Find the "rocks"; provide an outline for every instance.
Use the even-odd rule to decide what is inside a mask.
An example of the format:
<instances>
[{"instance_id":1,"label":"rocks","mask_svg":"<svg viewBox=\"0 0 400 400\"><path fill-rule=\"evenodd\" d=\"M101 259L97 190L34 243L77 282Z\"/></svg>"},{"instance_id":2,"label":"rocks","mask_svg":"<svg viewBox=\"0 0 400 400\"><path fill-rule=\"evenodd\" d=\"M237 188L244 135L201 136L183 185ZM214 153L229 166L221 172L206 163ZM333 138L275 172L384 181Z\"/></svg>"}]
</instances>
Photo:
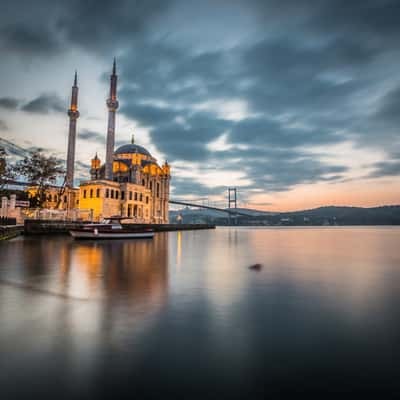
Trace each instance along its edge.
<instances>
[{"instance_id":1,"label":"rocks","mask_svg":"<svg viewBox=\"0 0 400 400\"><path fill-rule=\"evenodd\" d=\"M259 271L263 268L262 264L258 263L254 264L253 264L248 267L250 270Z\"/></svg>"}]
</instances>

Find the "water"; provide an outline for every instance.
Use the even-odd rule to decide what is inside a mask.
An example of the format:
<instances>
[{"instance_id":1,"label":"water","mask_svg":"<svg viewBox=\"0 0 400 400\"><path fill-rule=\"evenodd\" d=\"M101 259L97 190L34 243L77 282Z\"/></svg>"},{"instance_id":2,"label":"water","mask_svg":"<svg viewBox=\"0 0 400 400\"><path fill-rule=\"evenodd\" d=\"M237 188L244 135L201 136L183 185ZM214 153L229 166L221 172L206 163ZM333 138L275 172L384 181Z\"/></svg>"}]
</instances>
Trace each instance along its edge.
<instances>
[{"instance_id":1,"label":"water","mask_svg":"<svg viewBox=\"0 0 400 400\"><path fill-rule=\"evenodd\" d=\"M400 334L400 229L387 227L338 228L219 228L214 231L202 231L159 233L153 240L88 242L75 242L64 236L20 238L0 244L0 398L89 398L117 397L124 392L130 397L225 398L261 397L267 393L333 392L342 394L357 391L382 393L400 388L399 338ZM256 263L264 264L262 271L250 271L247 266Z\"/></svg>"}]
</instances>

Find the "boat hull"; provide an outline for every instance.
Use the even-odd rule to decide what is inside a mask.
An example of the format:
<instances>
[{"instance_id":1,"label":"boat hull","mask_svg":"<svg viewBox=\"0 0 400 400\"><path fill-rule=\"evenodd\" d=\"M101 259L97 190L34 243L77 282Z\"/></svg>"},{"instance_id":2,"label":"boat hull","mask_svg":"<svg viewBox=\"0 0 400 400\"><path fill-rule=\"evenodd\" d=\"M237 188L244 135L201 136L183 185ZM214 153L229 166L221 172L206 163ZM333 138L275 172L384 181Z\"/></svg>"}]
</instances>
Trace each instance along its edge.
<instances>
[{"instance_id":1,"label":"boat hull","mask_svg":"<svg viewBox=\"0 0 400 400\"><path fill-rule=\"evenodd\" d=\"M139 239L144 238L149 239L154 237L154 232L107 232L76 230L71 230L70 235L75 239L93 239L97 240L106 239Z\"/></svg>"}]
</instances>

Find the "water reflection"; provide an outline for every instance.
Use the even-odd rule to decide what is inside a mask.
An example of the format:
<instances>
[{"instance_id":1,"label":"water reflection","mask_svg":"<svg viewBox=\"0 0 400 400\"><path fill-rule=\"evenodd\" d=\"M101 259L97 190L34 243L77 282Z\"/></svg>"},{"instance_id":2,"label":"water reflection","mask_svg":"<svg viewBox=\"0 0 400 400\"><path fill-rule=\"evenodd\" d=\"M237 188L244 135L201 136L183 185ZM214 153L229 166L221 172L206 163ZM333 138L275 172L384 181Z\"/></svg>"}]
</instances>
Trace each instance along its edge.
<instances>
[{"instance_id":1,"label":"water reflection","mask_svg":"<svg viewBox=\"0 0 400 400\"><path fill-rule=\"evenodd\" d=\"M108 388L134 387L136 391L146 386L146 391L176 389L175 394L203 388L206 395L212 393L215 383L223 392L239 393L257 388L261 392L275 386L314 382L326 382L328 377L340 375L345 382L397 382L398 361L392 361L400 332L398 305L400 301L400 228L271 229L226 228L212 231L158 233L153 241L75 242L66 237L43 238L24 238L8 242L0 248L0 367L8 371L8 376L0 377L0 386L12 389L32 386L32 382L53 381L76 394L86 390L98 396ZM262 263L264 267L258 274L248 270L248 265ZM360 370L366 371L364 379L357 379ZM60 388L53 388L56 398Z\"/></svg>"}]
</instances>

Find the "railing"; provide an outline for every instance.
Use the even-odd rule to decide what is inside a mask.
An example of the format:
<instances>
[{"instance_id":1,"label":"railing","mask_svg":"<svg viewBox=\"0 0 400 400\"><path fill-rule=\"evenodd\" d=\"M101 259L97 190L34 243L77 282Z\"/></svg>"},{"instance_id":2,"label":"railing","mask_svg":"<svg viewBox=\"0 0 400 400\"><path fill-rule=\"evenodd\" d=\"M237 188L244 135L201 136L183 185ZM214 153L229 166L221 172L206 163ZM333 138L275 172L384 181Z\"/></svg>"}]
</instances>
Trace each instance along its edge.
<instances>
[{"instance_id":1,"label":"railing","mask_svg":"<svg viewBox=\"0 0 400 400\"><path fill-rule=\"evenodd\" d=\"M60 221L93 221L93 210L89 209L76 209L62 210L44 209L36 208L34 209L30 208L22 209L22 215L23 219L38 219Z\"/></svg>"}]
</instances>

